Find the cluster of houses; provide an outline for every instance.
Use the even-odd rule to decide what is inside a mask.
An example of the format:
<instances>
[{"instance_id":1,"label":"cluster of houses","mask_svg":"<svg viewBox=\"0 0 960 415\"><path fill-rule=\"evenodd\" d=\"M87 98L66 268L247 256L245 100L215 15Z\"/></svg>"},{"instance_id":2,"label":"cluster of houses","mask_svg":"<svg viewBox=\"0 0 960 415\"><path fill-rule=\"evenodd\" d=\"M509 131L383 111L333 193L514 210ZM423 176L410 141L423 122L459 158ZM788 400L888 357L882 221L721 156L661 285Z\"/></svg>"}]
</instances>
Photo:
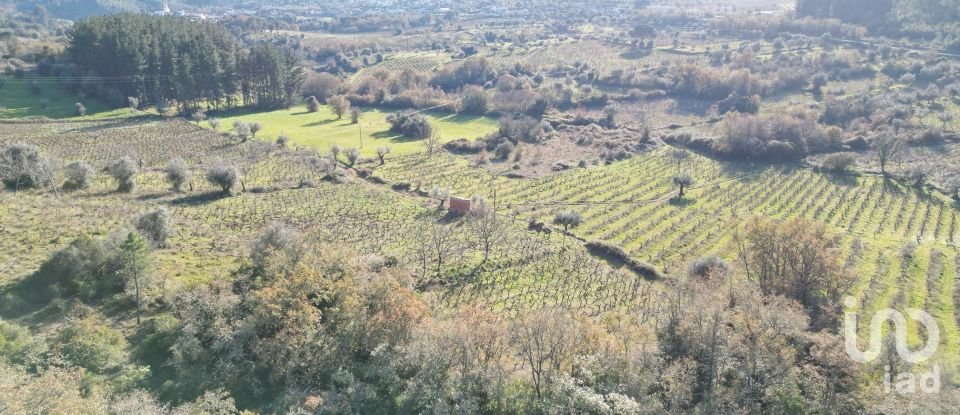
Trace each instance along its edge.
<instances>
[{"instance_id":1,"label":"cluster of houses","mask_svg":"<svg viewBox=\"0 0 960 415\"><path fill-rule=\"evenodd\" d=\"M174 15L197 21L202 21L207 20L213 17L204 13L187 12L184 10L179 10L176 12L171 12L171 10L168 3L163 3L161 10L156 10L150 13L151 15L160 16L170 16Z\"/></svg>"}]
</instances>

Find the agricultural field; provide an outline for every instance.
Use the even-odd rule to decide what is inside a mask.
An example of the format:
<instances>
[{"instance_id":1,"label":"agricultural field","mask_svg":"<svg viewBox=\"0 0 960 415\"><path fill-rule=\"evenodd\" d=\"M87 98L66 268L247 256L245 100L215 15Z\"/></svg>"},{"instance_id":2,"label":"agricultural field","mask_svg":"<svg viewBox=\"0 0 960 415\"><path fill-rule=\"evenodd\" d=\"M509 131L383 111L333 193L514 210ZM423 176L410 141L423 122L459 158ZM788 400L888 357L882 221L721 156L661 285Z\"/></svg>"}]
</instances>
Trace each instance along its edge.
<instances>
[{"instance_id":1,"label":"agricultural field","mask_svg":"<svg viewBox=\"0 0 960 415\"><path fill-rule=\"evenodd\" d=\"M364 67L356 73L352 75L348 81L349 85L356 86L364 79L379 71L387 71L395 73L399 73L405 70L410 70L418 72L431 72L440 67L450 62L451 58L447 55L433 52L434 53L399 53L387 56L383 62L376 64Z\"/></svg>"},{"instance_id":2,"label":"agricultural field","mask_svg":"<svg viewBox=\"0 0 960 415\"><path fill-rule=\"evenodd\" d=\"M680 169L692 172L696 183L682 200L676 199L676 188L670 180L678 168L661 150L601 167L581 168L534 180L508 179L471 166L466 161L453 158L422 159L414 155L376 169L375 174L390 183L408 183L415 188L430 189L441 186L462 197L473 195L496 197L498 209L525 220L550 221L558 211L577 211L583 216L583 223L571 232L584 240L598 240L621 246L633 256L654 265L667 275L682 272L691 258L713 253L737 262L734 235L753 214L783 219L801 217L827 224L840 239L845 265L858 281L850 290L869 311L890 307L911 307L933 310L946 335L940 340L947 349L943 357L956 352L958 315L955 310L960 303L960 291L954 284L960 264L957 246L960 239L960 206L934 192L920 190L875 176L836 176L816 173L800 167L722 163L699 156L684 162Z\"/></svg>"},{"instance_id":3,"label":"agricultural field","mask_svg":"<svg viewBox=\"0 0 960 415\"><path fill-rule=\"evenodd\" d=\"M0 18L0 200L0 379L0 413L304 414L494 414L498 415L821 414L899 415L953 413L960 403L960 64L955 54L960 13L936 1L762 0L547 1L373 2L362 0L318 6L309 2L173 4L173 10L97 16L71 21L53 19L42 3ZM890 378L910 374L924 393L934 373L938 395L890 393ZM907 4L941 5L948 17L913 14ZM909 315L872 332L874 318L891 310ZM912 360L902 351L937 346L931 359ZM80 78L86 95L68 92ZM917 310L933 317L936 334ZM849 348L870 349L861 360ZM131 79L157 79L150 88Z\"/></svg>"},{"instance_id":4,"label":"agricultural field","mask_svg":"<svg viewBox=\"0 0 960 415\"><path fill-rule=\"evenodd\" d=\"M128 156L143 164L136 195L114 193L115 184L103 174L88 189L72 192L26 191L2 194L0 240L4 242L0 263L8 264L2 283L15 284L18 278L39 266L49 255L83 234L105 235L128 226L135 215L160 205L170 209L175 231L169 247L157 251L155 270L169 292L199 284L226 273L247 255L249 241L265 226L280 221L301 230L308 239L347 246L364 256L395 257L421 272L427 296L438 308L451 309L459 304L482 301L509 314L543 304L561 304L592 313L628 306L650 294L651 286L628 271L616 269L556 235L527 232L524 221L511 221L509 236L489 254L491 260L482 262L466 222L443 219L433 200L369 184L358 178L337 185L326 180L315 164L316 152L284 149L259 140L242 143L222 134L216 134L180 120L149 121L133 118L123 121L74 121L43 124L28 122L3 123L0 145L15 141L36 144L62 164L83 159L100 171L119 156ZM226 161L242 167L244 193L226 198L202 179L203 166ZM187 193L172 193L163 178L162 167L172 158L182 158L196 171ZM449 233L448 262L438 266L423 250L431 248L416 242L421 235L442 231ZM441 278L429 277L436 266L442 267Z\"/></svg>"},{"instance_id":5,"label":"agricultural field","mask_svg":"<svg viewBox=\"0 0 960 415\"><path fill-rule=\"evenodd\" d=\"M317 113L309 113L304 105L299 105L287 109L268 112L248 113L218 117L221 121L221 129L230 129L235 121L260 123L263 129L258 133L258 137L274 139L281 134L288 136L295 145L311 148L324 152L334 145L338 145L344 148L358 148L364 156L371 157L376 155L376 148L383 146L391 146L393 155L403 155L417 153L424 149L421 141L390 132L386 117L390 112L380 109L367 108L362 109L358 124L352 124L349 113L338 119L327 106L322 106ZM497 121L489 117L425 112L425 114L444 142L462 138L472 139L483 136L497 129Z\"/></svg>"}]
</instances>

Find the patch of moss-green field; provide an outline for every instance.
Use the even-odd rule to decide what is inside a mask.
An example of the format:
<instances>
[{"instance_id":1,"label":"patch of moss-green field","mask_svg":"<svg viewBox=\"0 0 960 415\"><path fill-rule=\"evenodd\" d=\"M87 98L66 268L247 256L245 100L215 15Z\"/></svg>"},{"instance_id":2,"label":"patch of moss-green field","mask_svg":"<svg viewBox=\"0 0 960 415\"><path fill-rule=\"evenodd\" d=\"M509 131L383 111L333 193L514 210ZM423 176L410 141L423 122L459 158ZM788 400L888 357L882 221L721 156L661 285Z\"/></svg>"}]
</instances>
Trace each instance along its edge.
<instances>
[{"instance_id":1,"label":"patch of moss-green field","mask_svg":"<svg viewBox=\"0 0 960 415\"><path fill-rule=\"evenodd\" d=\"M257 138L274 139L282 133L290 138L292 144L325 151L335 144L345 148L358 148L365 157L375 156L377 147L390 146L392 155L405 155L423 151L423 140L413 138L390 132L386 117L391 112L378 109L363 108L358 124L352 124L349 114L344 114L343 119L337 119L328 106L322 106L318 112L310 113L303 104L287 109L265 112L230 114L219 117L221 122L220 130L232 130L234 121L251 123L256 121L262 125L262 130L257 134ZM462 138L474 139L494 131L498 128L497 120L489 117L436 113L425 113L431 124L439 134L443 143ZM201 125L208 126L206 122Z\"/></svg>"},{"instance_id":2,"label":"patch of moss-green field","mask_svg":"<svg viewBox=\"0 0 960 415\"><path fill-rule=\"evenodd\" d=\"M126 109L112 110L102 103L94 99L83 99L56 84L48 83L40 83L40 94L36 94L31 91L28 81L24 79L5 78L0 91L0 119L11 119L29 117L44 117L54 119L64 119L68 118L87 119L106 118L124 114L131 110ZM83 118L76 115L75 104L78 102L82 103L86 109L86 114Z\"/></svg>"}]
</instances>

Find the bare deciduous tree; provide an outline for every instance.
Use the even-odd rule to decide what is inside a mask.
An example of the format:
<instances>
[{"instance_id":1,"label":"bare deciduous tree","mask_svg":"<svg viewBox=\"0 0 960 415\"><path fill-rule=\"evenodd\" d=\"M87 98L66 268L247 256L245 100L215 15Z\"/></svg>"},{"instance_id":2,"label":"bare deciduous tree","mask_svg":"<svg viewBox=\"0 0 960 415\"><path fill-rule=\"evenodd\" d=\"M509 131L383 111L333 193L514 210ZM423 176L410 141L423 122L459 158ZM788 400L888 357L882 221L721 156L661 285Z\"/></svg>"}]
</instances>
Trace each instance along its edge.
<instances>
[{"instance_id":1,"label":"bare deciduous tree","mask_svg":"<svg viewBox=\"0 0 960 415\"><path fill-rule=\"evenodd\" d=\"M581 330L578 323L565 311L558 308L543 308L522 316L513 321L510 328L510 340L520 357L528 367L537 397L542 398L545 390L553 380L556 373L562 370L572 359L574 349L582 337Z\"/></svg>"},{"instance_id":2,"label":"bare deciduous tree","mask_svg":"<svg viewBox=\"0 0 960 415\"><path fill-rule=\"evenodd\" d=\"M486 262L489 258L489 254L492 248L504 238L507 226L485 199L481 198L475 198L471 203L471 208L469 216L469 221L470 227L476 235L479 244L483 252L483 261Z\"/></svg>"},{"instance_id":3,"label":"bare deciduous tree","mask_svg":"<svg viewBox=\"0 0 960 415\"><path fill-rule=\"evenodd\" d=\"M887 176L887 171L886 169L889 162L897 157L902 150L902 141L892 134L885 132L877 136L872 143L873 147L877 154L882 176Z\"/></svg>"}]
</instances>

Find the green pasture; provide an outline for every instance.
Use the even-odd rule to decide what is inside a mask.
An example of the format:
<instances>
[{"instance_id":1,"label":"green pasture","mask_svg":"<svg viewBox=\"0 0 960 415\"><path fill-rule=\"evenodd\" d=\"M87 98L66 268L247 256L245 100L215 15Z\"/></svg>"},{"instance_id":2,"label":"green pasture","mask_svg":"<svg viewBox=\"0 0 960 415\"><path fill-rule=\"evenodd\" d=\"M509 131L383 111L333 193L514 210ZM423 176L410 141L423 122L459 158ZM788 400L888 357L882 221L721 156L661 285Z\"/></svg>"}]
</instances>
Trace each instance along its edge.
<instances>
[{"instance_id":1,"label":"green pasture","mask_svg":"<svg viewBox=\"0 0 960 415\"><path fill-rule=\"evenodd\" d=\"M5 78L6 82L0 88L0 108L4 108L0 113L0 119L7 119L29 117L45 117L53 119L64 119L68 118L87 119L102 118L120 115L128 113L129 109L112 110L96 99L82 99L56 84L40 84L41 91L39 95L32 93L26 80L13 78ZM75 113L75 105L79 101L86 107L86 116L78 117ZM43 102L47 102L46 109Z\"/></svg>"},{"instance_id":2,"label":"green pasture","mask_svg":"<svg viewBox=\"0 0 960 415\"><path fill-rule=\"evenodd\" d=\"M423 151L423 140L415 139L390 132L386 117L390 112L378 109L363 108L358 124L352 124L348 113L342 119L338 119L327 106L322 106L317 113L309 113L303 104L291 108L266 112L246 113L219 117L221 121L220 130L232 130L234 121L259 122L263 129L257 134L257 138L274 139L281 134L288 136L293 144L325 151L335 144L345 148L359 148L364 156L375 156L377 147L388 146L392 148L391 154L395 156L415 153ZM460 138L476 138L494 131L498 128L497 120L488 117L468 116L455 114L427 113L425 115L439 134L443 143Z\"/></svg>"}]
</instances>

